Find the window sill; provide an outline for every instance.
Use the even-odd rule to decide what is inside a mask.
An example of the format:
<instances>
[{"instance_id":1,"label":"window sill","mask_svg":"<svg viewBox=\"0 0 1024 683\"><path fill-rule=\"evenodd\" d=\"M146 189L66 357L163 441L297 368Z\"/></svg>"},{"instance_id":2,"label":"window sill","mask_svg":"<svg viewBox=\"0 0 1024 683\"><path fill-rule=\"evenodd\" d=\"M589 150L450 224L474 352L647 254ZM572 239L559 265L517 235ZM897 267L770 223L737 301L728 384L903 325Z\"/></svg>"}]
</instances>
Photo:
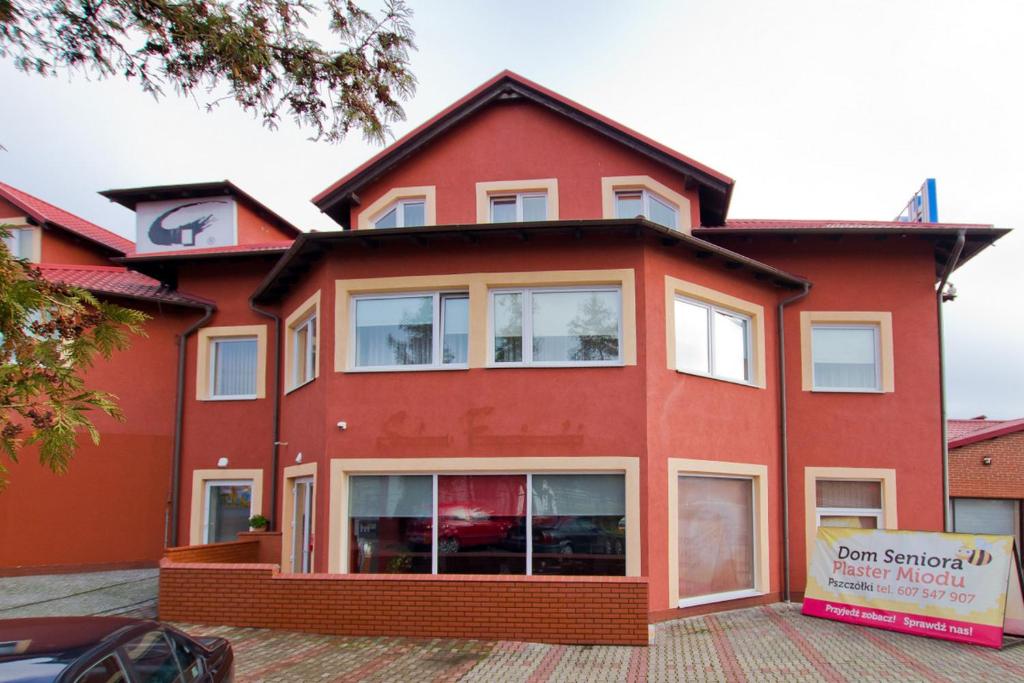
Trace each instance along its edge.
<instances>
[{"instance_id":1,"label":"window sill","mask_svg":"<svg viewBox=\"0 0 1024 683\"><path fill-rule=\"evenodd\" d=\"M206 401L216 402L231 401L250 401L259 400L260 397L254 395L252 396L208 396L199 400Z\"/></svg>"},{"instance_id":2,"label":"window sill","mask_svg":"<svg viewBox=\"0 0 1024 683\"><path fill-rule=\"evenodd\" d=\"M627 365L622 361L611 361L609 362L545 362L524 363L520 362L514 363L497 363L491 362L485 367L489 369L518 368L580 368L603 367L624 367Z\"/></svg>"},{"instance_id":3,"label":"window sill","mask_svg":"<svg viewBox=\"0 0 1024 683\"><path fill-rule=\"evenodd\" d=\"M314 377L299 384L292 386L285 390L284 394L287 395L300 389L308 385L313 383L317 378L315 375Z\"/></svg>"},{"instance_id":4,"label":"window sill","mask_svg":"<svg viewBox=\"0 0 1024 683\"><path fill-rule=\"evenodd\" d=\"M857 388L851 388L847 389L843 388L821 388L815 387L810 390L813 393L848 393L871 394L877 394L892 393L879 389Z\"/></svg>"},{"instance_id":5,"label":"window sill","mask_svg":"<svg viewBox=\"0 0 1024 683\"><path fill-rule=\"evenodd\" d=\"M677 605L680 608L692 607L702 605L751 597L757 597L765 595L764 592L754 589L746 589L742 590L719 593L680 599Z\"/></svg>"},{"instance_id":6,"label":"window sill","mask_svg":"<svg viewBox=\"0 0 1024 683\"><path fill-rule=\"evenodd\" d=\"M737 385L757 389L765 389L764 385L754 383L742 380L737 380L699 372L676 369L677 374L688 375Z\"/></svg>"},{"instance_id":7,"label":"window sill","mask_svg":"<svg viewBox=\"0 0 1024 683\"><path fill-rule=\"evenodd\" d=\"M351 367L343 371L347 374L382 373L393 372L427 372L469 370L468 364L451 364L440 366L389 366L367 367Z\"/></svg>"}]
</instances>

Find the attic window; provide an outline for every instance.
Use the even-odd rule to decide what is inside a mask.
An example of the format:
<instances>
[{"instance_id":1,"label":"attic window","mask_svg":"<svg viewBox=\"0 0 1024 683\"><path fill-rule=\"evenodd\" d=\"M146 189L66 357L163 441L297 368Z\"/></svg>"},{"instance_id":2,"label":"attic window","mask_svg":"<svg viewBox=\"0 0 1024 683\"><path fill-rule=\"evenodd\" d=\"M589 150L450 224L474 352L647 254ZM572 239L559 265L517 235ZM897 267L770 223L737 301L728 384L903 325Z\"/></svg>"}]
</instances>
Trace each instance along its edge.
<instances>
[{"instance_id":1,"label":"attic window","mask_svg":"<svg viewBox=\"0 0 1024 683\"><path fill-rule=\"evenodd\" d=\"M542 221L547 219L547 193L519 193L515 194L492 196L490 200L490 222L495 223L533 221Z\"/></svg>"},{"instance_id":2,"label":"attic window","mask_svg":"<svg viewBox=\"0 0 1024 683\"><path fill-rule=\"evenodd\" d=\"M421 226L425 225L425 199L413 199L411 200L402 200L395 203L374 221L374 228L397 228Z\"/></svg>"},{"instance_id":3,"label":"attic window","mask_svg":"<svg viewBox=\"0 0 1024 683\"><path fill-rule=\"evenodd\" d=\"M639 216L674 229L678 228L678 219L679 211L678 207L648 190L641 189L617 190L615 196L616 218L633 218Z\"/></svg>"}]
</instances>

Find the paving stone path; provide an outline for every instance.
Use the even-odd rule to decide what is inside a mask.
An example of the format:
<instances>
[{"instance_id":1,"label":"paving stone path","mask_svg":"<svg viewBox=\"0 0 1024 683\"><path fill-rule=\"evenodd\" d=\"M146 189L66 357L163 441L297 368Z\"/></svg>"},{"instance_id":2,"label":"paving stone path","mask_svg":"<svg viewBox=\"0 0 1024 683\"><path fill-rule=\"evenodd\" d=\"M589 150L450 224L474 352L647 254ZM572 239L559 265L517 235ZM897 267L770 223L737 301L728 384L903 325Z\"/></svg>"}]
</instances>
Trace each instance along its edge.
<instances>
[{"instance_id":1,"label":"paving stone path","mask_svg":"<svg viewBox=\"0 0 1024 683\"><path fill-rule=\"evenodd\" d=\"M1024 680L1024 645L999 651L845 625L799 615L799 606L779 604L657 624L655 642L651 647L561 646L530 643L431 639L334 637L229 627L181 626L190 633L226 636L232 642L237 657L236 680L240 683L263 681L402 682L424 683L453 681L514 683L569 682L663 682L858 681L944 682Z\"/></svg>"},{"instance_id":2,"label":"paving stone path","mask_svg":"<svg viewBox=\"0 0 1024 683\"><path fill-rule=\"evenodd\" d=\"M42 575L0 578L0 619L41 616L88 615L123 615L155 618L158 577L158 569L139 569L56 575Z\"/></svg>"}]
</instances>

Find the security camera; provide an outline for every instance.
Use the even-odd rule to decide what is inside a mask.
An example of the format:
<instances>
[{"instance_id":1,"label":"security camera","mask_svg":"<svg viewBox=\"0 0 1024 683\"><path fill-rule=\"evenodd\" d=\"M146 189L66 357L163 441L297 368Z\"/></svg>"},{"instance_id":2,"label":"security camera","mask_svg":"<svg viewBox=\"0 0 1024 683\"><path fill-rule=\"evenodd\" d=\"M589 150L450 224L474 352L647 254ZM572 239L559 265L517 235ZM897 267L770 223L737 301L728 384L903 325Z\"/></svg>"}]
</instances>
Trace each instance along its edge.
<instances>
[{"instance_id":1,"label":"security camera","mask_svg":"<svg viewBox=\"0 0 1024 683\"><path fill-rule=\"evenodd\" d=\"M346 421L339 421L337 424L338 429L343 431L347 430L347 426L348 426Z\"/></svg>"}]
</instances>

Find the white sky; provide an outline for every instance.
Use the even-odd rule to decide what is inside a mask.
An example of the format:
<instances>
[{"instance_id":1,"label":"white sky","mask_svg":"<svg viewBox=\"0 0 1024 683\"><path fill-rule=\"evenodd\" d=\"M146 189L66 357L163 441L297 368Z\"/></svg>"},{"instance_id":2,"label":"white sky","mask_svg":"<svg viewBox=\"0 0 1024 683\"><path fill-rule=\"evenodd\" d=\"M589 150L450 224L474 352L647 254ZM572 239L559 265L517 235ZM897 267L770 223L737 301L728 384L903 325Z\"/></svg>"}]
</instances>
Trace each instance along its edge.
<instances>
[{"instance_id":1,"label":"white sky","mask_svg":"<svg viewBox=\"0 0 1024 683\"><path fill-rule=\"evenodd\" d=\"M398 136L504 68L512 69L738 179L729 217L892 219L927 176L937 178L940 220L976 222L1024 228L1024 206L1017 197L1024 186L1021 67L1024 62L1024 3L1014 0L965 3L935 0L826 0L622 2L489 2L449 0L443 3L414 2L418 50L412 59L420 90L407 107L408 121L393 129ZM105 188L230 179L303 228L330 229L336 227L307 200L376 151L356 136L338 146L312 142L288 122L271 132L227 102L210 114L195 101L172 96L157 103L130 83L26 76L0 61L0 91L6 95L0 118L0 179L131 237L133 214L95 194ZM1024 231L1008 236L953 276L961 297L946 307L950 416L1024 417L1024 309L1017 297L1024 293Z\"/></svg>"}]
</instances>

